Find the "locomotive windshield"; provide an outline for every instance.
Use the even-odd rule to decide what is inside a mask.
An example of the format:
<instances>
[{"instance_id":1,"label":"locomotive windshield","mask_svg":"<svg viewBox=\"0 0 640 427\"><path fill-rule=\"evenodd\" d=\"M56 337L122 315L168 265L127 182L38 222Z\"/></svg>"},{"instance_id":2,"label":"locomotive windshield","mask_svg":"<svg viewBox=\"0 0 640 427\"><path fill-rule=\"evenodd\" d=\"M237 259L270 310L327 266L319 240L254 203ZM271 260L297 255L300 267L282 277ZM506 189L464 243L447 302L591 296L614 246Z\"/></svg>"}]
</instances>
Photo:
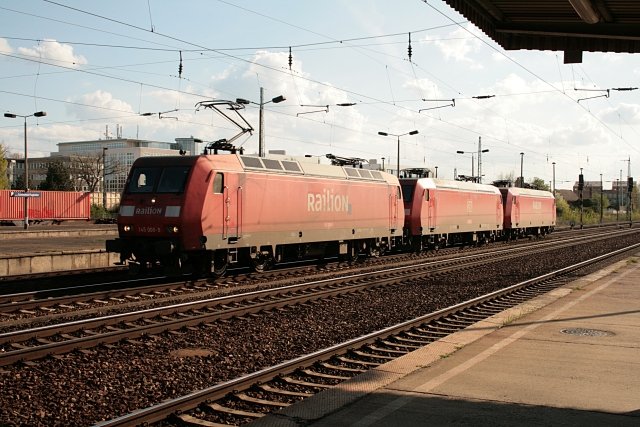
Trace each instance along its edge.
<instances>
[{"instance_id":1,"label":"locomotive windshield","mask_svg":"<svg viewBox=\"0 0 640 427\"><path fill-rule=\"evenodd\" d=\"M166 167L142 167L133 169L127 190L128 193L183 193L188 175L190 170L190 166L168 166Z\"/></svg>"}]
</instances>

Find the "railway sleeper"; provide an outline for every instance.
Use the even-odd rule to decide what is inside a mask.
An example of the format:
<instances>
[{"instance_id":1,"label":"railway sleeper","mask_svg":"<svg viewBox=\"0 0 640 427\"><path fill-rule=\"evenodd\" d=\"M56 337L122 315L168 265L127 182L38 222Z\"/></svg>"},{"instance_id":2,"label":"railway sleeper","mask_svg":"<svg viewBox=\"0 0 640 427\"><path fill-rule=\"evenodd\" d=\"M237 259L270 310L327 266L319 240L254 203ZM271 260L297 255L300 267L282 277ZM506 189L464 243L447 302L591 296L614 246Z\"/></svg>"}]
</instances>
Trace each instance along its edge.
<instances>
[{"instance_id":1,"label":"railway sleeper","mask_svg":"<svg viewBox=\"0 0 640 427\"><path fill-rule=\"evenodd\" d=\"M423 346L417 345L406 344L400 343L396 343L386 340L381 340L380 343L387 346L392 347L401 347L409 349L417 349L422 347ZM395 340L395 337L391 338Z\"/></svg>"},{"instance_id":2,"label":"railway sleeper","mask_svg":"<svg viewBox=\"0 0 640 427\"><path fill-rule=\"evenodd\" d=\"M302 397L309 397L314 395L314 393L309 393L294 391L286 390L264 384L260 384L262 385L255 386L259 389L266 392L277 394L285 396Z\"/></svg>"},{"instance_id":3,"label":"railway sleeper","mask_svg":"<svg viewBox=\"0 0 640 427\"><path fill-rule=\"evenodd\" d=\"M175 419L182 425L193 427L197 426L208 427L229 427L229 424L224 424L216 423L208 421L186 414L174 414Z\"/></svg>"},{"instance_id":4,"label":"railway sleeper","mask_svg":"<svg viewBox=\"0 0 640 427\"><path fill-rule=\"evenodd\" d=\"M279 407L286 407L292 404L285 402L274 401L270 400L251 397L244 393L238 393L233 395L233 397L239 400L250 403L268 406Z\"/></svg>"},{"instance_id":5,"label":"railway sleeper","mask_svg":"<svg viewBox=\"0 0 640 427\"><path fill-rule=\"evenodd\" d=\"M415 334L411 335L416 338L421 338L419 339L414 339L398 336L394 337L394 339L402 343L414 344L419 347L422 347L428 344L433 341L432 339L421 336ZM403 334L407 334L406 332Z\"/></svg>"},{"instance_id":6,"label":"railway sleeper","mask_svg":"<svg viewBox=\"0 0 640 427\"><path fill-rule=\"evenodd\" d=\"M452 316L445 319L447 324L454 326L461 326L465 327L475 323L475 320L468 320L460 319L456 316Z\"/></svg>"},{"instance_id":7,"label":"railway sleeper","mask_svg":"<svg viewBox=\"0 0 640 427\"><path fill-rule=\"evenodd\" d=\"M331 388L334 386L333 385L318 383L314 383L293 378L291 377L285 376L280 378L283 381L287 383L302 386L308 387L325 388Z\"/></svg>"},{"instance_id":8,"label":"railway sleeper","mask_svg":"<svg viewBox=\"0 0 640 427\"><path fill-rule=\"evenodd\" d=\"M451 328L435 327L431 325L426 326L429 329L418 328L414 328L413 331L420 333L418 334L423 334L427 336L434 337L434 336L440 338L449 335L454 332L458 332L459 328L454 328L456 329ZM408 335L411 332L407 332Z\"/></svg>"},{"instance_id":9,"label":"railway sleeper","mask_svg":"<svg viewBox=\"0 0 640 427\"><path fill-rule=\"evenodd\" d=\"M303 369L299 371L311 377L327 379L338 380L343 381L351 378L351 377L335 375L321 373L314 371L310 369Z\"/></svg>"},{"instance_id":10,"label":"railway sleeper","mask_svg":"<svg viewBox=\"0 0 640 427\"><path fill-rule=\"evenodd\" d=\"M358 365L376 367L381 365L382 363L366 361L353 359L349 358L345 356L338 356L337 359L343 362Z\"/></svg>"},{"instance_id":11,"label":"railway sleeper","mask_svg":"<svg viewBox=\"0 0 640 427\"><path fill-rule=\"evenodd\" d=\"M393 360L397 359L397 357L380 355L368 353L357 350L353 350L353 354L357 355L361 357L376 359L389 360Z\"/></svg>"},{"instance_id":12,"label":"railway sleeper","mask_svg":"<svg viewBox=\"0 0 640 427\"><path fill-rule=\"evenodd\" d=\"M366 369L350 368L344 366L334 365L330 363L326 362L321 362L320 365L325 368L333 370L347 372L356 373L360 373L368 371Z\"/></svg>"},{"instance_id":13,"label":"railway sleeper","mask_svg":"<svg viewBox=\"0 0 640 427\"><path fill-rule=\"evenodd\" d=\"M410 351L403 350L385 349L371 345L367 348L373 351L378 352L388 353L402 355L409 353Z\"/></svg>"},{"instance_id":14,"label":"railway sleeper","mask_svg":"<svg viewBox=\"0 0 640 427\"><path fill-rule=\"evenodd\" d=\"M478 307L471 307L466 309L465 309L452 315L452 317L457 317L465 319L472 319L476 320L480 319L484 319L483 315L478 313L473 309Z\"/></svg>"},{"instance_id":15,"label":"railway sleeper","mask_svg":"<svg viewBox=\"0 0 640 427\"><path fill-rule=\"evenodd\" d=\"M234 415L239 417L260 418L267 414L265 414L234 409L226 407L216 403L210 403L206 405L206 406L214 411L226 414Z\"/></svg>"}]
</instances>

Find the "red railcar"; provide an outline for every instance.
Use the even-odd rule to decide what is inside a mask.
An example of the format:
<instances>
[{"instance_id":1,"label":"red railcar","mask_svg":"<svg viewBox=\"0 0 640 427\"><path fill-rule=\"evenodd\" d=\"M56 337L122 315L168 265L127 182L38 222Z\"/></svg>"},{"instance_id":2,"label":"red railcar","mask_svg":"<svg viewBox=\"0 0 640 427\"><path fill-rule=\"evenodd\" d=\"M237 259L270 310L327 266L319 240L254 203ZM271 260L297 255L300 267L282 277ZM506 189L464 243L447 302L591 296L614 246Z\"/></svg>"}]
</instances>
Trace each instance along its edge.
<instances>
[{"instance_id":1,"label":"red railcar","mask_svg":"<svg viewBox=\"0 0 640 427\"><path fill-rule=\"evenodd\" d=\"M556 206L555 199L552 193L545 191L514 187L500 189L502 195L505 212L504 227L507 233L510 238L520 237L530 235L544 235L550 233L554 228L556 224Z\"/></svg>"},{"instance_id":2,"label":"red railcar","mask_svg":"<svg viewBox=\"0 0 640 427\"><path fill-rule=\"evenodd\" d=\"M338 255L353 257L363 254L376 255L402 243L402 195L397 178L385 172L230 154L171 157L148 157L135 160L121 199L118 221L119 239L107 241L107 251L119 252L122 261L141 266L161 265L187 271L192 269L222 274L229 263L248 264L260 271L274 262Z\"/></svg>"},{"instance_id":3,"label":"red railcar","mask_svg":"<svg viewBox=\"0 0 640 427\"><path fill-rule=\"evenodd\" d=\"M90 209L90 194L84 192L62 191L31 191L28 193L36 197L28 197L28 210L27 210L29 221L39 221L50 220L54 221L71 220L89 220L91 212ZM0 221L9 221L11 222L24 220L24 213L25 201L24 192L19 190L0 190Z\"/></svg>"},{"instance_id":4,"label":"red railcar","mask_svg":"<svg viewBox=\"0 0 640 427\"><path fill-rule=\"evenodd\" d=\"M503 209L500 191L495 186L458 181L453 181L429 178L401 179L405 206L405 236L412 248L418 250L454 244L475 243L493 241L501 237L503 228Z\"/></svg>"}]
</instances>

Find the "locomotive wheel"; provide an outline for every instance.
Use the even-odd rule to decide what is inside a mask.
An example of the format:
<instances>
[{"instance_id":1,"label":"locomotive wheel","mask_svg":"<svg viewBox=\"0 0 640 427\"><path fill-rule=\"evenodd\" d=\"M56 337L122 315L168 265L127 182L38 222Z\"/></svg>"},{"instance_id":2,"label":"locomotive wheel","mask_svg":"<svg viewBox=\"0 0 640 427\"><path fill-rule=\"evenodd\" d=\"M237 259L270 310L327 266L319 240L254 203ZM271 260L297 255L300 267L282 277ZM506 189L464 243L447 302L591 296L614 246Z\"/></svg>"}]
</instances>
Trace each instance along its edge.
<instances>
[{"instance_id":1,"label":"locomotive wheel","mask_svg":"<svg viewBox=\"0 0 640 427\"><path fill-rule=\"evenodd\" d=\"M228 265L228 258L227 251L219 250L214 252L211 262L210 269L212 275L217 278L223 276L226 272Z\"/></svg>"},{"instance_id":2,"label":"locomotive wheel","mask_svg":"<svg viewBox=\"0 0 640 427\"><path fill-rule=\"evenodd\" d=\"M251 258L251 265L255 272L263 272L269 270L273 262L273 259L271 255L262 253L258 253L255 258Z\"/></svg>"}]
</instances>

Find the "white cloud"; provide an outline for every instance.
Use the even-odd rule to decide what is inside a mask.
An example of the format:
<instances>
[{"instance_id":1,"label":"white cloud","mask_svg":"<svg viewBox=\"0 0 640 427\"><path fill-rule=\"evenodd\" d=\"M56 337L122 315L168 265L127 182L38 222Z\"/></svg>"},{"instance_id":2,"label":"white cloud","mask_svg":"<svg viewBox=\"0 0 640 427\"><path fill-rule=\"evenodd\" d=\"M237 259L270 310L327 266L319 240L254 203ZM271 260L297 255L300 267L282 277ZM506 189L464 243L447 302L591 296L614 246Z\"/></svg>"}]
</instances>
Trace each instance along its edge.
<instances>
[{"instance_id":1,"label":"white cloud","mask_svg":"<svg viewBox=\"0 0 640 427\"><path fill-rule=\"evenodd\" d=\"M432 37L428 36L423 40L432 41L435 46L438 47L446 60L453 60L457 62L463 62L468 64L474 68L483 68L482 64L471 58L471 55L479 51L482 45L482 43L479 38L472 36L480 31L469 23L465 29L458 28L449 34L446 38L440 39L435 39Z\"/></svg>"},{"instance_id":2,"label":"white cloud","mask_svg":"<svg viewBox=\"0 0 640 427\"><path fill-rule=\"evenodd\" d=\"M18 48L18 52L23 55L41 58L67 67L76 68L87 63L85 56L74 54L74 50L73 46L67 44L63 44L51 39L45 39L42 43L32 48L26 48L22 47Z\"/></svg>"},{"instance_id":3,"label":"white cloud","mask_svg":"<svg viewBox=\"0 0 640 427\"><path fill-rule=\"evenodd\" d=\"M640 106L637 104L620 103L616 108L609 108L600 113L599 116L603 121L617 126L620 125L640 125Z\"/></svg>"},{"instance_id":4,"label":"white cloud","mask_svg":"<svg viewBox=\"0 0 640 427\"><path fill-rule=\"evenodd\" d=\"M5 38L0 38L0 53L10 54L13 53L13 49Z\"/></svg>"},{"instance_id":5,"label":"white cloud","mask_svg":"<svg viewBox=\"0 0 640 427\"><path fill-rule=\"evenodd\" d=\"M97 90L93 92L69 99L68 101L84 105L68 104L68 112L79 118L95 118L97 111L104 110L110 114L117 113L134 113L133 107L124 101L114 98L112 94L108 92L100 90ZM92 106L97 108L90 108L85 106L87 105Z\"/></svg>"}]
</instances>

